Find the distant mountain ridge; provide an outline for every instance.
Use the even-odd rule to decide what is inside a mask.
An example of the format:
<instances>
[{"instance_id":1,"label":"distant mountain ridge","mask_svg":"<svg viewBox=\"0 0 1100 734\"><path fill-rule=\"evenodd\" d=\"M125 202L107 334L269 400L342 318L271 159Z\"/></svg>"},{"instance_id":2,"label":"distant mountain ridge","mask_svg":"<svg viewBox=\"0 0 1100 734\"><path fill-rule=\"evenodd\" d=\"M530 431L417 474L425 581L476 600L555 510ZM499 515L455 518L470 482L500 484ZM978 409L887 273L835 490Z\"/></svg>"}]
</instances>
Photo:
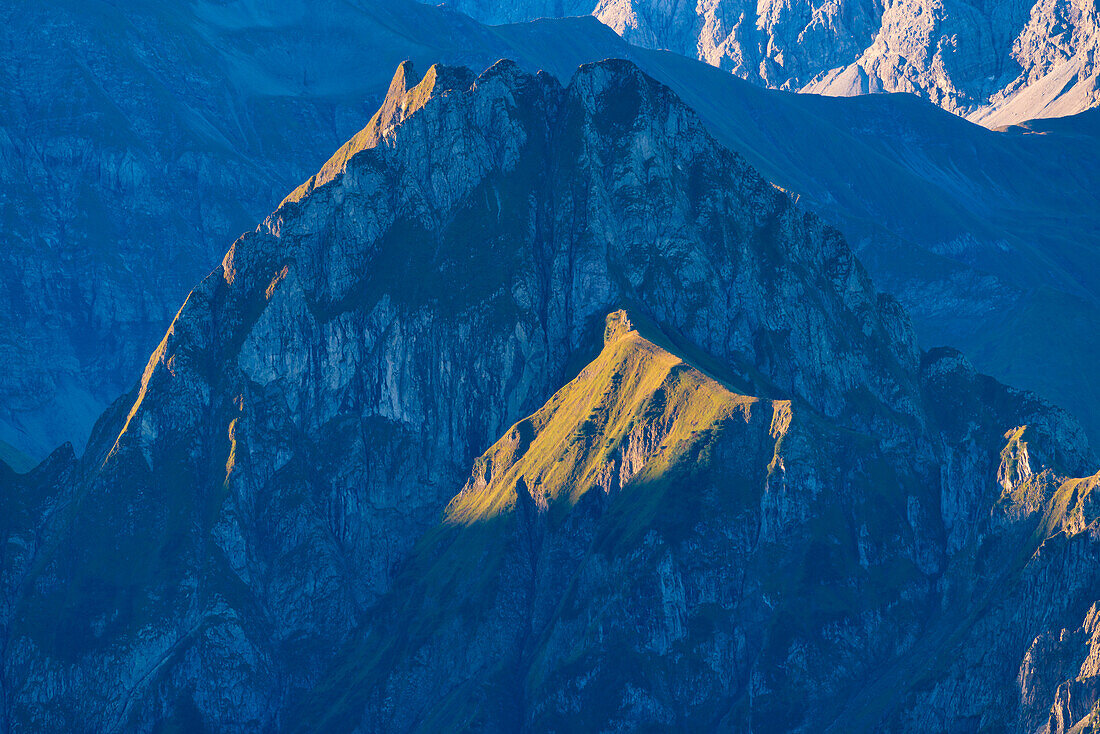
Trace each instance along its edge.
<instances>
[{"instance_id":1,"label":"distant mountain ridge","mask_svg":"<svg viewBox=\"0 0 1100 734\"><path fill-rule=\"evenodd\" d=\"M958 0L842 1L818 4L724 0L696 4L643 0L450 0L445 4L488 23L524 22L537 18L592 14L632 43L649 48L669 49L706 62L766 87L841 96L882 92L913 92L952 112L992 128L1036 118L1072 115L1100 104L1100 14L1095 3L1072 0L1036 0L1030 3L1002 0L975 6Z\"/></svg>"},{"instance_id":2,"label":"distant mountain ridge","mask_svg":"<svg viewBox=\"0 0 1100 734\"><path fill-rule=\"evenodd\" d=\"M653 727L926 731L969 722L976 728L1061 731L1096 720L1092 593L1100 579L1092 477L1097 461L1075 419L1040 399L982 376L954 349L919 350L904 308L876 289L842 236L717 143L683 101L628 62L612 60L581 66L567 85L501 61L479 75L436 67L421 77L402 64L375 119L326 173L235 242L218 267L189 294L134 389L102 415L82 458L65 447L25 476L0 466L3 544L0 604L4 728L16 731L290 730L371 731L548 728L573 722L592 729ZM416 111L381 127L376 122L399 109Z\"/></svg>"}]
</instances>

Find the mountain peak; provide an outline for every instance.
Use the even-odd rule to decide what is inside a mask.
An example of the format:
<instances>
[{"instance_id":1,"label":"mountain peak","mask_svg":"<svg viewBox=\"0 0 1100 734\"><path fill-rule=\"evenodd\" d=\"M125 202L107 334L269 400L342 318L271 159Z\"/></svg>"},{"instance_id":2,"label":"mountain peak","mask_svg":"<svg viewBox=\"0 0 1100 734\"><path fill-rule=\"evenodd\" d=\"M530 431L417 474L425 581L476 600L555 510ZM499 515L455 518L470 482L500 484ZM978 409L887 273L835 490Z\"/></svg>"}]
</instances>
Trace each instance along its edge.
<instances>
[{"instance_id":1,"label":"mountain peak","mask_svg":"<svg viewBox=\"0 0 1100 734\"><path fill-rule=\"evenodd\" d=\"M297 202L313 190L329 182L345 171L349 160L360 152L377 147L391 132L434 99L455 92L466 92L500 82L514 93L541 79L556 89L561 87L555 78L543 71L533 74L526 71L511 59L500 59L478 75L465 67L434 64L419 79L412 61L406 60L397 67L381 105L366 126L336 151L317 173L287 196L282 203ZM634 62L616 58L610 58L580 65L570 80L569 87L578 91L590 115L599 110L601 115L612 111L601 106L600 97L614 88L630 84L636 89L669 90L645 74ZM623 110L629 115L629 106Z\"/></svg>"},{"instance_id":2,"label":"mountain peak","mask_svg":"<svg viewBox=\"0 0 1100 734\"><path fill-rule=\"evenodd\" d=\"M543 510L560 499L570 506L577 503L588 491L599 488L605 496L613 494L642 473L657 481L676 464L692 462L711 435L719 432L724 422L735 417L747 422L756 412L757 398L736 394L674 353L654 325L641 318L638 329L627 311L620 308L605 317L604 344L600 354L535 413L514 425L511 430L476 462L472 478L447 507L445 524L464 525L485 521L512 509L512 501L526 492ZM773 422L769 410L763 431ZM789 402L781 401L783 410L789 410Z\"/></svg>"},{"instance_id":3,"label":"mountain peak","mask_svg":"<svg viewBox=\"0 0 1100 734\"><path fill-rule=\"evenodd\" d=\"M412 60L405 60L396 69L380 108L363 129L336 151L317 173L287 196L282 203L299 201L312 190L329 182L345 170L348 161L360 152L377 146L390 131L424 106L431 99L449 92L468 90L474 79L474 74L467 67L433 64L418 81Z\"/></svg>"},{"instance_id":4,"label":"mountain peak","mask_svg":"<svg viewBox=\"0 0 1100 734\"><path fill-rule=\"evenodd\" d=\"M622 335L635 329L630 316L625 309L620 309L609 314L605 319L604 340L605 346L615 341Z\"/></svg>"}]
</instances>

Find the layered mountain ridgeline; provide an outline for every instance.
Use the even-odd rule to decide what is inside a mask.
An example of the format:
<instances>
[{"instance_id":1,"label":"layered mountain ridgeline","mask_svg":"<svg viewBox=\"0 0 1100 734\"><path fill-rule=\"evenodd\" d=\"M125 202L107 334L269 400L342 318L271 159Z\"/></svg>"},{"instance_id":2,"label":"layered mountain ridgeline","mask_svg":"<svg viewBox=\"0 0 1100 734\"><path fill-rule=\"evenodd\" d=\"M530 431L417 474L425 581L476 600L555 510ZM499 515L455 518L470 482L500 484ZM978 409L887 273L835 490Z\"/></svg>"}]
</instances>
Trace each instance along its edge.
<instances>
[{"instance_id":1,"label":"layered mountain ridgeline","mask_svg":"<svg viewBox=\"0 0 1100 734\"><path fill-rule=\"evenodd\" d=\"M1094 699L1090 665L1066 639L1092 639L1088 591L1096 587L1089 479L1095 462L1076 423L1056 408L980 376L954 351L919 352L903 309L876 291L844 240L716 142L672 92L623 61L582 66L567 86L502 61L480 75L436 66L421 78L403 64L378 115L330 164L234 247L185 302L134 390L103 415L81 460L64 448L29 475L0 474L4 510L3 725L10 730L485 729L720 725L760 729L869 723L916 730L935 720L996 725L1085 718ZM967 660L984 667L980 680L964 675Z\"/></svg>"},{"instance_id":2,"label":"layered mountain ridgeline","mask_svg":"<svg viewBox=\"0 0 1100 734\"><path fill-rule=\"evenodd\" d=\"M1096 233L1100 230L1100 146L1094 126L1050 124L1043 134L990 133L901 94L835 100L766 91L685 56L633 48L592 17L488 28L454 12L400 0L261 4L196 0L186 3L19 3L0 9L0 64L8 92L0 95L0 373L0 440L15 448L14 462L24 469L67 440L81 450L96 418L140 369L190 287L215 266L231 237L258 219L353 134L381 100L394 66L409 57L425 68L438 59L482 69L503 56L567 79L579 63L613 57L630 58L700 112L712 134L845 233L881 287L899 297L913 315L922 343L962 346L981 370L1067 405L1100 437L1100 396L1087 367L1100 355Z\"/></svg>"},{"instance_id":3,"label":"layered mountain ridgeline","mask_svg":"<svg viewBox=\"0 0 1100 734\"><path fill-rule=\"evenodd\" d=\"M991 126L1010 124L1034 118L1072 115L1100 104L1097 53L1100 48L1100 16L1094 3L1065 0L1039 0L1029 3L1001 1L978 6L951 0L918 0L854 3L771 2L751 3L740 0L714 0L695 4L662 2L658 0L452 0L446 4L488 23L520 22L539 18L592 14L631 42L649 48L674 50L768 87L843 96L881 92L916 92L945 109Z\"/></svg>"}]
</instances>

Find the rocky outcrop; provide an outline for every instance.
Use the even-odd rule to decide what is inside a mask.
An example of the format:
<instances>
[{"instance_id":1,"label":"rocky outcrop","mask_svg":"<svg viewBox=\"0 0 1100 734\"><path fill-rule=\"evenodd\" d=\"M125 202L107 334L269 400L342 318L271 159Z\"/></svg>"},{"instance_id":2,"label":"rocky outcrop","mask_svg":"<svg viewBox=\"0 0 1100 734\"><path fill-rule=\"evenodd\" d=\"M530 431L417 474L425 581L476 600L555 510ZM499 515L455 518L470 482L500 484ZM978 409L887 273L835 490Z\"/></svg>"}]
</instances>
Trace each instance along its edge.
<instances>
[{"instance_id":1,"label":"rocky outcrop","mask_svg":"<svg viewBox=\"0 0 1100 734\"><path fill-rule=\"evenodd\" d=\"M4 532L3 724L8 730L304 729L450 729L471 720L487 731L581 719L594 728L717 725L767 729L886 723L898 729L968 715L999 723L1021 715L1019 673L1028 645L1059 619L1076 630L1074 594L1032 606L993 591L1013 582L1028 590L1090 589L1091 529L1062 547L1059 528L1092 528L1091 514L1064 491L1095 464L1078 425L1061 411L979 375L955 352L919 353L904 310L874 288L843 239L715 141L674 94L624 61L583 66L566 86L503 61L476 77L437 67L421 80L403 65L377 118L308 185L237 243L183 304L134 389L103 415L81 460L66 454L31 475L0 474L2 496L31 498ZM1000 623L992 599L1016 625L982 656L988 688L957 675ZM1046 691L1079 674L1032 655ZM944 659L929 683L909 660ZM1081 558L1080 577L1064 580L1054 569ZM1077 711L1044 694L1035 705Z\"/></svg>"},{"instance_id":2,"label":"rocky outcrop","mask_svg":"<svg viewBox=\"0 0 1100 734\"><path fill-rule=\"evenodd\" d=\"M1093 3L1064 0L1042 0L1032 3L1001 2L978 8L959 2L931 1L799 3L772 2L756 3L721 0L694 4L643 0L602 1L516 0L501 2L485 0L454 0L447 4L489 23L517 22L543 17L592 14L632 43L650 48L671 49L769 87L844 96L881 92L914 92L950 111L992 127L1036 118L1070 115L1100 104L1097 52L1100 48L1100 18Z\"/></svg>"}]
</instances>

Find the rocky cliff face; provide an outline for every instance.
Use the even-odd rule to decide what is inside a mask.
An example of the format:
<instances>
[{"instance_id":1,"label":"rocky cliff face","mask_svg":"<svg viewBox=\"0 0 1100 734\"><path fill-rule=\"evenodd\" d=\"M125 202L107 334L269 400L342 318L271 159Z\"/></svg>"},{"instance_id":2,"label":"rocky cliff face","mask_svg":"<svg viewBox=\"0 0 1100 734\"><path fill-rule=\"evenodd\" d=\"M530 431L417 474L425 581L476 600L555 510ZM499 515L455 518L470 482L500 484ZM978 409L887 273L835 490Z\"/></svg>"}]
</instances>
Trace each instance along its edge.
<instances>
[{"instance_id":1,"label":"rocky cliff face","mask_svg":"<svg viewBox=\"0 0 1100 734\"><path fill-rule=\"evenodd\" d=\"M715 141L673 93L623 61L583 66L566 86L503 61L480 75L436 66L422 77L403 64L378 115L257 229L244 235L184 303L134 389L103 415L81 460L63 450L29 475L0 474L2 496L21 499L3 529L3 724L8 730L327 729L363 730L548 728L578 718L598 729L660 725L814 729L863 721L902 729L967 716L986 725L1077 717L1092 693L1088 664L1045 641L1058 634L1091 635L1079 598L1095 585L1087 561L1093 543L1085 479L1095 462L1076 423L1058 409L978 375L957 352L919 353L904 310L876 291L843 239ZM1037 604L1013 604L1005 586L1052 593ZM968 655L989 669L983 683L957 677ZM982 652L990 631L1005 620L1016 630ZM1072 583L1053 569L1084 558Z\"/></svg>"},{"instance_id":2,"label":"rocky cliff face","mask_svg":"<svg viewBox=\"0 0 1100 734\"><path fill-rule=\"evenodd\" d=\"M1100 48L1100 22L1095 3L1069 0L1042 0L1033 3L997 2L979 6L940 0L805 2L748 3L731 0L692 3L649 0L510 0L455 0L447 4L489 23L517 22L542 17L592 14L631 42L645 47L675 50L769 87L845 96L878 92L914 92L950 111L995 127L1034 118L1070 115L1100 104L1097 53Z\"/></svg>"}]
</instances>

